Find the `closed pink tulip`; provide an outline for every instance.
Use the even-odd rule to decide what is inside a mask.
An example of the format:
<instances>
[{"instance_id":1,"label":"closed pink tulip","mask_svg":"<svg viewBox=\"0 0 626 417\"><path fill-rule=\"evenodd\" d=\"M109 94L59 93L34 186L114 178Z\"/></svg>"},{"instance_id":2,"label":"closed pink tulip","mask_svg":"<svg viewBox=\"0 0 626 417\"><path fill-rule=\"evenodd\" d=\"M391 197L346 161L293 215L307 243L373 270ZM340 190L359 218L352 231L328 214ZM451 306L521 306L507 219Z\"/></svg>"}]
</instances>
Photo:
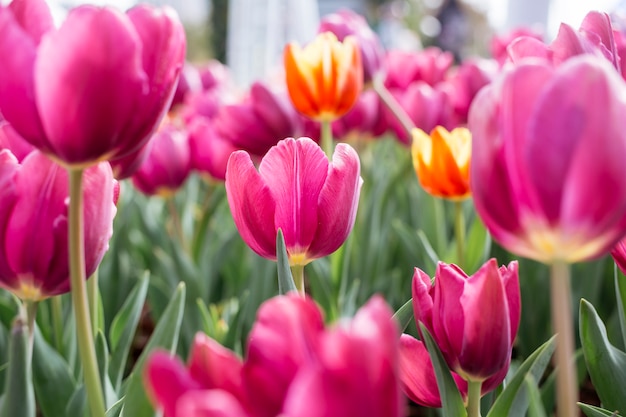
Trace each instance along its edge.
<instances>
[{"instance_id":1,"label":"closed pink tulip","mask_svg":"<svg viewBox=\"0 0 626 417\"><path fill-rule=\"evenodd\" d=\"M352 320L331 328L324 329L323 318L318 306L310 299L291 294L272 298L261 306L249 337L247 356L243 361L211 339L203 335L196 336L187 366L164 353L156 352L147 360L145 380L152 401L164 410L164 417L211 416L246 417L362 417L398 417L404 414L397 372L397 331L390 309L380 297L374 297L360 309Z\"/></svg>"},{"instance_id":2,"label":"closed pink tulip","mask_svg":"<svg viewBox=\"0 0 626 417\"><path fill-rule=\"evenodd\" d=\"M584 54L569 59L558 67L536 61L522 63L506 71L493 83L481 91L470 108L469 127L473 134L473 150L471 164L471 187L477 212L496 241L513 253L547 263L556 261L573 262L591 259L607 253L626 232L626 180L624 176L623 157L626 153L626 133L623 124L626 119L626 85L608 61Z\"/></svg>"},{"instance_id":3,"label":"closed pink tulip","mask_svg":"<svg viewBox=\"0 0 626 417\"><path fill-rule=\"evenodd\" d=\"M271 149L262 160L257 171L249 155L243 151L234 152L230 157L226 173L226 191L234 221L244 241L259 255L272 260L276 260L276 239L278 228L282 229L291 265L305 265L315 259L331 254L343 244L354 224L361 184L359 159L355 150L346 144L338 144L331 163L318 145L309 138L287 138Z\"/></svg>"},{"instance_id":4,"label":"closed pink tulip","mask_svg":"<svg viewBox=\"0 0 626 417\"><path fill-rule=\"evenodd\" d=\"M421 322L431 333L454 375L457 385L464 396L467 392L467 381L481 381L483 394L492 390L502 382L509 368L513 343L520 321L521 307L517 262L498 268L495 259L491 259L470 277L455 265L440 263L437 268L434 285L427 274L416 268L413 280L413 305L416 322ZM407 335L402 335L400 347L401 378L407 395L416 402L428 406L440 406L440 401L432 366L422 343ZM489 306L489 315L484 314L484 306Z\"/></svg>"},{"instance_id":5,"label":"closed pink tulip","mask_svg":"<svg viewBox=\"0 0 626 417\"><path fill-rule=\"evenodd\" d=\"M70 291L68 243L68 176L65 170L38 151L31 152L20 164L8 150L0 151L0 228L2 235L0 242L0 287L5 288L25 300L37 301ZM108 243L112 233L112 224L116 209L117 189L108 163L102 163L85 170L83 182L85 230L84 240L86 276L90 276L95 270L108 248Z\"/></svg>"},{"instance_id":6,"label":"closed pink tulip","mask_svg":"<svg viewBox=\"0 0 626 417\"><path fill-rule=\"evenodd\" d=\"M145 195L158 195L165 197L173 195L184 183L191 173L191 160L190 149L187 131L174 125L173 122L167 122L156 132L148 145L147 154L144 160L132 177L133 185Z\"/></svg>"},{"instance_id":7,"label":"closed pink tulip","mask_svg":"<svg viewBox=\"0 0 626 417\"><path fill-rule=\"evenodd\" d=\"M0 55L4 57L0 70L0 108L7 121L32 145L66 165L83 167L105 160L121 158L145 144L169 106L184 59L185 41L183 28L172 9L144 5L133 8L125 14L108 7L80 6L70 11L60 28L53 28L49 10L43 0L15 0L6 7L0 7Z\"/></svg>"}]
</instances>

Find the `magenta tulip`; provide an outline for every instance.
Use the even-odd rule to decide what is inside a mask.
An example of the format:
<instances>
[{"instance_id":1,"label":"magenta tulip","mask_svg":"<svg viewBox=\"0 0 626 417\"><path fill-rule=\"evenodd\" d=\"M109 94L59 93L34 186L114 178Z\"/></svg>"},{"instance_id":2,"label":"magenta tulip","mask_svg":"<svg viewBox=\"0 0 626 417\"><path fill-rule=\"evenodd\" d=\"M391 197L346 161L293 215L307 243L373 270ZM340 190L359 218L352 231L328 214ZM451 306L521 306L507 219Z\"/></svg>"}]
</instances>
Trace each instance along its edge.
<instances>
[{"instance_id":1,"label":"magenta tulip","mask_svg":"<svg viewBox=\"0 0 626 417\"><path fill-rule=\"evenodd\" d=\"M68 176L65 170L37 150L32 152L20 163L8 150L0 151L0 249L0 287L5 288L25 300L37 301L70 291L68 256ZM108 163L102 163L85 170L83 182L85 233L84 239L86 276L90 276L95 270L107 250L112 231L112 223L116 210L115 206L117 189Z\"/></svg>"},{"instance_id":2,"label":"magenta tulip","mask_svg":"<svg viewBox=\"0 0 626 417\"><path fill-rule=\"evenodd\" d=\"M445 79L448 71L452 67L454 59L453 55L449 52L445 52L435 47L431 47L422 51L414 52L394 50L388 52L386 58L386 64L387 72L385 81L385 85L392 91L397 89L404 90L410 86L414 82L421 81L431 86L434 86Z\"/></svg>"},{"instance_id":3,"label":"magenta tulip","mask_svg":"<svg viewBox=\"0 0 626 417\"><path fill-rule=\"evenodd\" d=\"M626 238L619 241L612 249L610 253L615 263L624 274L626 274Z\"/></svg>"},{"instance_id":4,"label":"magenta tulip","mask_svg":"<svg viewBox=\"0 0 626 417\"><path fill-rule=\"evenodd\" d=\"M513 343L520 322L521 306L517 262L498 268L495 259L490 259L473 276L467 276L458 266L439 263L436 272L434 286L427 274L416 268L413 280L413 305L416 322L423 323L435 340L453 374L462 395L467 395L467 384L461 380L482 382L482 394L494 389L502 382L509 368ZM421 342L408 335L403 335L401 339L400 360L402 367L401 378L406 394L415 402L428 406L440 406L440 400L431 363ZM489 315L484 314L484 306L489 306Z\"/></svg>"},{"instance_id":5,"label":"magenta tulip","mask_svg":"<svg viewBox=\"0 0 626 417\"><path fill-rule=\"evenodd\" d=\"M248 153L241 151L234 152L230 157L226 173L226 191L234 221L244 241L259 255L272 260L276 260L276 238L278 229L282 229L291 265L305 265L315 259L331 254L343 244L354 224L361 184L359 159L355 150L346 144L338 144L331 163L318 145L309 138L288 138L281 141L264 156L257 171Z\"/></svg>"},{"instance_id":6,"label":"magenta tulip","mask_svg":"<svg viewBox=\"0 0 626 417\"><path fill-rule=\"evenodd\" d=\"M318 31L320 33L328 31L334 33L339 41L343 41L348 36L353 36L356 38L361 55L363 66L363 82L366 84L372 82L373 78L383 75L383 69L385 56L385 52L381 42L377 35L370 27L364 17L348 9L342 9L334 13L326 15L321 19Z\"/></svg>"},{"instance_id":7,"label":"magenta tulip","mask_svg":"<svg viewBox=\"0 0 626 417\"><path fill-rule=\"evenodd\" d=\"M191 161L192 169L202 174L206 174L211 178L220 181L225 181L227 163L231 153L237 150L230 141L223 138L217 134L211 121L203 117L197 117L192 120L188 127L189 135L189 145L191 156Z\"/></svg>"},{"instance_id":8,"label":"magenta tulip","mask_svg":"<svg viewBox=\"0 0 626 417\"><path fill-rule=\"evenodd\" d=\"M153 402L163 409L165 417L202 416L256 417L360 417L365 415L373 417L398 417L402 415L402 401L397 374L397 328L391 317L392 313L381 297L374 297L360 309L352 320L334 328L325 329L319 307L310 299L291 294L272 298L261 306L249 337L247 358L243 361L211 339L203 335L196 336L187 367L165 353L156 352L147 360L145 382Z\"/></svg>"},{"instance_id":9,"label":"magenta tulip","mask_svg":"<svg viewBox=\"0 0 626 417\"><path fill-rule=\"evenodd\" d=\"M173 195L183 184L191 173L191 160L188 133L170 121L161 126L149 143L145 159L138 169L132 176L133 185L140 191L147 195L158 195L165 197Z\"/></svg>"},{"instance_id":10,"label":"magenta tulip","mask_svg":"<svg viewBox=\"0 0 626 417\"><path fill-rule=\"evenodd\" d=\"M338 139L349 142L352 139L380 137L387 129L388 125L383 106L381 101L376 92L370 89L361 93L351 110L343 116L332 123L333 136Z\"/></svg>"},{"instance_id":11,"label":"magenta tulip","mask_svg":"<svg viewBox=\"0 0 626 417\"><path fill-rule=\"evenodd\" d=\"M7 149L11 151L20 162L30 153L35 149L35 148L22 138L11 126L8 122L0 119L0 150Z\"/></svg>"},{"instance_id":12,"label":"magenta tulip","mask_svg":"<svg viewBox=\"0 0 626 417\"><path fill-rule=\"evenodd\" d=\"M471 164L471 185L476 209L494 239L511 252L546 263L557 261L574 262L586 260L606 254L626 232L626 180L623 167L623 157L626 153L626 131L623 126L626 115L626 85L608 61L585 54L569 59L558 67L535 60L512 67L479 93L470 110L469 127L473 134L473 148Z\"/></svg>"},{"instance_id":13,"label":"magenta tulip","mask_svg":"<svg viewBox=\"0 0 626 417\"><path fill-rule=\"evenodd\" d=\"M81 6L71 10L60 28L53 28L49 10L43 0L15 0L7 7L0 7L0 54L4 57L0 69L0 108L7 121L32 145L66 165L84 167L101 161L123 157L145 144L169 106L184 59L185 49L184 29L172 9L144 5L133 8L125 14L108 7Z\"/></svg>"}]
</instances>

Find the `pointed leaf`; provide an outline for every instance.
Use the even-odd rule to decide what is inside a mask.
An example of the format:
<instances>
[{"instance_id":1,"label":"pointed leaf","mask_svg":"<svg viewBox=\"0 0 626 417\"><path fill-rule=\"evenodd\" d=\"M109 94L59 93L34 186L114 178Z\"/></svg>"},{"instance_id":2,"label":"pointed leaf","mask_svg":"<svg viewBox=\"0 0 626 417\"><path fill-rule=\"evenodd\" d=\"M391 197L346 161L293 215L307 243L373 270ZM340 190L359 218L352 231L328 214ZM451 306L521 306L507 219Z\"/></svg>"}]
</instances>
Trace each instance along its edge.
<instances>
[{"instance_id":1,"label":"pointed leaf","mask_svg":"<svg viewBox=\"0 0 626 417\"><path fill-rule=\"evenodd\" d=\"M466 251L465 258L465 269L468 271L474 271L487 260L491 249L491 238L479 217L475 216L469 231L465 244Z\"/></svg>"},{"instance_id":2,"label":"pointed leaf","mask_svg":"<svg viewBox=\"0 0 626 417\"><path fill-rule=\"evenodd\" d=\"M147 358L151 353L152 350L158 347L174 352L178 343L178 338L180 331L184 309L185 293L185 287L182 282L177 288L175 293L158 322L152 335L146 347L140 356L136 365L132 373L129 377L127 388L125 395L125 400L121 415L125 417L152 417L155 413L153 407L148 399L144 388L143 381L144 366Z\"/></svg>"},{"instance_id":3,"label":"pointed leaf","mask_svg":"<svg viewBox=\"0 0 626 417\"><path fill-rule=\"evenodd\" d=\"M615 411L614 412L601 408L595 406L582 403L579 402L578 404L581 409L587 417L620 417L622 416Z\"/></svg>"},{"instance_id":4,"label":"pointed leaf","mask_svg":"<svg viewBox=\"0 0 626 417\"><path fill-rule=\"evenodd\" d=\"M100 329L96 332L95 345L96 354L99 370L99 374L101 378L101 385L104 391L105 402L106 408L108 408L118 401L118 397L115 390L114 390L108 375L109 355L107 344L104 334Z\"/></svg>"},{"instance_id":5,"label":"pointed leaf","mask_svg":"<svg viewBox=\"0 0 626 417\"><path fill-rule=\"evenodd\" d=\"M290 269L286 247L282 230L278 229L276 245L277 245L277 258L278 278L279 294L285 294L292 291L297 291L297 289Z\"/></svg>"},{"instance_id":6,"label":"pointed leaf","mask_svg":"<svg viewBox=\"0 0 626 417\"><path fill-rule=\"evenodd\" d=\"M585 359L591 380L604 407L625 412L626 408L626 354L618 349L611 345L607 337L606 328L593 306L585 300L581 298L580 311L580 337Z\"/></svg>"},{"instance_id":7,"label":"pointed leaf","mask_svg":"<svg viewBox=\"0 0 626 417\"><path fill-rule=\"evenodd\" d=\"M147 293L149 280L147 271L133 289L112 322L109 333L109 339L112 352L109 370L109 375L114 388L119 389L129 353L141 314Z\"/></svg>"},{"instance_id":8,"label":"pointed leaf","mask_svg":"<svg viewBox=\"0 0 626 417\"><path fill-rule=\"evenodd\" d=\"M412 298L405 303L394 313L393 318L398 324L401 334L407 328L414 316Z\"/></svg>"},{"instance_id":9,"label":"pointed leaf","mask_svg":"<svg viewBox=\"0 0 626 417\"><path fill-rule=\"evenodd\" d=\"M533 378L538 383L549 362L555 347L555 337L553 337L542 345L525 360L508 383L506 387L495 402L486 417L502 417L525 416L529 405L529 394L524 384L525 380L529 376Z\"/></svg>"},{"instance_id":10,"label":"pointed leaf","mask_svg":"<svg viewBox=\"0 0 626 417\"><path fill-rule=\"evenodd\" d=\"M617 303L618 314L621 333L624 344L626 347L626 280L622 278L620 280L616 264L614 264L614 278Z\"/></svg>"},{"instance_id":11,"label":"pointed leaf","mask_svg":"<svg viewBox=\"0 0 626 417\"><path fill-rule=\"evenodd\" d=\"M547 414L545 410L541 396L541 393L537 384L537 380L531 374L526 374L524 382L525 388L528 394L529 402L527 417L547 417Z\"/></svg>"},{"instance_id":12,"label":"pointed leaf","mask_svg":"<svg viewBox=\"0 0 626 417\"><path fill-rule=\"evenodd\" d=\"M124 397L123 397L110 407L106 412L106 417L119 417L121 411L123 407L124 401Z\"/></svg>"},{"instance_id":13,"label":"pointed leaf","mask_svg":"<svg viewBox=\"0 0 626 417\"><path fill-rule=\"evenodd\" d=\"M441 399L443 415L450 416L463 417L467 415L461 395L446 363L437 345L425 326L420 321L419 325L428 351L432 361L437 379L437 383Z\"/></svg>"},{"instance_id":14,"label":"pointed leaf","mask_svg":"<svg viewBox=\"0 0 626 417\"><path fill-rule=\"evenodd\" d=\"M29 332L27 322L19 315L14 321L11 331L9 346L9 357L8 368L6 372L6 380L4 398L0 412L0 416L5 417L35 417L36 410L31 369L31 352L29 344Z\"/></svg>"}]
</instances>

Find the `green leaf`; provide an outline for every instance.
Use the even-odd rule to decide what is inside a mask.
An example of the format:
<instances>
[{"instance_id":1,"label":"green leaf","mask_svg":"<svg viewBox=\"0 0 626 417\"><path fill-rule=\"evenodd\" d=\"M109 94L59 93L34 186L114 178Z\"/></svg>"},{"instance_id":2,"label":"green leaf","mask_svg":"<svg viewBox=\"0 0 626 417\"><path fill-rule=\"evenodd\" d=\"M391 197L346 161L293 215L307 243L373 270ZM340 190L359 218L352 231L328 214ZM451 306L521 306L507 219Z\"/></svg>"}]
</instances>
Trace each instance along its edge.
<instances>
[{"instance_id":1,"label":"green leaf","mask_svg":"<svg viewBox=\"0 0 626 417\"><path fill-rule=\"evenodd\" d=\"M581 299L580 308L580 318L579 322L581 343L588 371L597 393L604 407L622 412L626 411L626 354L610 344L607 335L605 325L599 317L594 307L586 299Z\"/></svg>"},{"instance_id":2,"label":"green leaf","mask_svg":"<svg viewBox=\"0 0 626 417\"><path fill-rule=\"evenodd\" d=\"M587 417L622 417L615 411L611 411L591 405L586 404L578 402L578 404L581 409Z\"/></svg>"},{"instance_id":3,"label":"green leaf","mask_svg":"<svg viewBox=\"0 0 626 417\"><path fill-rule=\"evenodd\" d=\"M624 344L626 347L626 280L617 278L619 275L617 270L617 266L618 265L614 264L614 278L617 303L618 314L621 333Z\"/></svg>"},{"instance_id":4,"label":"green leaf","mask_svg":"<svg viewBox=\"0 0 626 417\"><path fill-rule=\"evenodd\" d=\"M121 411L123 407L124 401L125 398L123 397L110 407L106 412L106 417L119 417Z\"/></svg>"},{"instance_id":5,"label":"green leaf","mask_svg":"<svg viewBox=\"0 0 626 417\"><path fill-rule=\"evenodd\" d=\"M6 372L6 380L4 398L0 412L0 416L5 417L34 417L36 412L35 399L34 395L31 368L31 350L29 344L29 330L25 319L19 316L14 321L11 331L9 345L9 357L8 368Z\"/></svg>"},{"instance_id":6,"label":"green leaf","mask_svg":"<svg viewBox=\"0 0 626 417\"><path fill-rule=\"evenodd\" d=\"M132 343L141 315L147 293L149 280L147 271L133 289L112 322L109 333L109 339L112 353L109 371L109 375L114 388L119 390Z\"/></svg>"},{"instance_id":7,"label":"green leaf","mask_svg":"<svg viewBox=\"0 0 626 417\"><path fill-rule=\"evenodd\" d=\"M433 272L436 268L440 258L435 251L429 241L428 238L422 230L419 230L417 233L420 241L426 254L428 259L432 262L432 270ZM429 271L429 275L432 276L432 275Z\"/></svg>"},{"instance_id":8,"label":"green leaf","mask_svg":"<svg viewBox=\"0 0 626 417\"><path fill-rule=\"evenodd\" d=\"M66 414L66 408L76 388L76 383L73 377L71 368L62 356L47 343L36 326L33 353L33 379L35 392L38 404L42 412L45 417L55 417L76 414Z\"/></svg>"},{"instance_id":9,"label":"green leaf","mask_svg":"<svg viewBox=\"0 0 626 417\"><path fill-rule=\"evenodd\" d=\"M184 283L180 283L173 296L156 326L154 331L146 347L140 356L136 365L130 377L129 375L127 389L125 395L125 400L121 415L125 417L151 417L155 415L154 410L147 397L143 384L143 376L145 363L148 357L155 348L163 348L173 353L177 345L183 316L185 297L185 288Z\"/></svg>"},{"instance_id":10,"label":"green leaf","mask_svg":"<svg viewBox=\"0 0 626 417\"><path fill-rule=\"evenodd\" d=\"M533 375L527 374L526 375L524 382L525 389L527 390L529 400L528 405L529 403L527 415L529 417L548 417L544 407L537 381Z\"/></svg>"},{"instance_id":11,"label":"green leaf","mask_svg":"<svg viewBox=\"0 0 626 417\"><path fill-rule=\"evenodd\" d=\"M73 394L67 403L66 408L63 414L64 416L89 417L87 413L87 403L86 392L83 384Z\"/></svg>"},{"instance_id":12,"label":"green leaf","mask_svg":"<svg viewBox=\"0 0 626 417\"><path fill-rule=\"evenodd\" d=\"M412 298L406 302L394 313L393 317L399 325L400 332L404 332L407 327L410 323L414 316Z\"/></svg>"},{"instance_id":13,"label":"green leaf","mask_svg":"<svg viewBox=\"0 0 626 417\"><path fill-rule=\"evenodd\" d=\"M107 346L107 342L103 332L99 329L96 334L95 345L96 355L99 369L99 373L101 380L101 385L103 388L106 407L107 409L119 400L116 391L112 385L108 375L109 359L109 354Z\"/></svg>"},{"instance_id":14,"label":"green leaf","mask_svg":"<svg viewBox=\"0 0 626 417\"><path fill-rule=\"evenodd\" d=\"M536 386L541 378L549 362L555 347L555 337L553 337L543 344L524 361L495 402L486 417L506 417L525 416L529 405L529 396L532 397L533 392L529 393L525 384L527 377L533 378Z\"/></svg>"},{"instance_id":15,"label":"green leaf","mask_svg":"<svg viewBox=\"0 0 626 417\"><path fill-rule=\"evenodd\" d=\"M442 412L444 416L466 417L467 415L461 395L446 363L439 349L434 340L423 323L419 323L420 329L425 343L433 364L437 380L437 382L442 404Z\"/></svg>"},{"instance_id":16,"label":"green leaf","mask_svg":"<svg viewBox=\"0 0 626 417\"><path fill-rule=\"evenodd\" d=\"M467 237L465 244L466 251L465 258L465 266L467 271L476 271L487 259L491 249L491 238L483 224L478 216L475 216Z\"/></svg>"},{"instance_id":17,"label":"green leaf","mask_svg":"<svg viewBox=\"0 0 626 417\"><path fill-rule=\"evenodd\" d=\"M292 291L297 291L289 264L287 252L283 234L281 229L279 229L277 235L277 260L278 278L279 294L285 294Z\"/></svg>"}]
</instances>

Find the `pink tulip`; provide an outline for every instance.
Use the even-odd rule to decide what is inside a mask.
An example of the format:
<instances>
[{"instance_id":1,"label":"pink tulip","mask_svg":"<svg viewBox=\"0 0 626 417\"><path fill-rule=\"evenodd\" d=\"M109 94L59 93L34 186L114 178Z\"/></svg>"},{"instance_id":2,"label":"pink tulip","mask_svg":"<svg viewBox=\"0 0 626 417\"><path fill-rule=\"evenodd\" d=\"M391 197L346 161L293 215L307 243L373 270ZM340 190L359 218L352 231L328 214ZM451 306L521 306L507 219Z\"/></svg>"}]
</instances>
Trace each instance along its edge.
<instances>
[{"instance_id":1,"label":"pink tulip","mask_svg":"<svg viewBox=\"0 0 626 417\"><path fill-rule=\"evenodd\" d=\"M310 299L291 294L272 298L260 307L257 318L249 337L247 358L243 361L208 337L200 334L195 338L188 366L164 353L156 352L148 359L145 377L149 394L155 404L163 408L165 417L204 416L277 417L349 417L353 416L396 417L403 415L402 402L397 375L397 328L391 317L391 312L381 297L374 297L360 309L352 320L336 327L325 329L319 307Z\"/></svg>"},{"instance_id":2,"label":"pink tulip","mask_svg":"<svg viewBox=\"0 0 626 417\"><path fill-rule=\"evenodd\" d=\"M387 72L385 82L385 86L392 91L397 89L402 90L408 88L410 84L418 81L422 81L431 86L434 86L445 79L447 73L453 64L454 58L450 52L445 52L435 47L431 47L422 51L412 52L397 50L388 51L386 58L386 64Z\"/></svg>"},{"instance_id":3,"label":"pink tulip","mask_svg":"<svg viewBox=\"0 0 626 417\"><path fill-rule=\"evenodd\" d=\"M191 173L191 160L188 133L168 120L155 134L148 146L147 155L140 167L132 176L133 185L144 194L151 195L159 195L165 197L172 195L181 187Z\"/></svg>"},{"instance_id":4,"label":"pink tulip","mask_svg":"<svg viewBox=\"0 0 626 417\"><path fill-rule=\"evenodd\" d=\"M538 41L543 41L543 34L538 31L534 28L521 26L502 34L498 34L491 39L490 46L490 51L492 56L498 63L501 67L509 59L508 48L517 38L524 37L536 39Z\"/></svg>"},{"instance_id":5,"label":"pink tulip","mask_svg":"<svg viewBox=\"0 0 626 417\"><path fill-rule=\"evenodd\" d=\"M241 103L223 106L214 121L215 130L218 135L231 142L235 148L245 150L251 154L260 157L266 154L269 149L284 138L300 136L303 132L303 124L302 119L293 106L286 91L275 92L261 82L256 82L251 86L249 94Z\"/></svg>"},{"instance_id":6,"label":"pink tulip","mask_svg":"<svg viewBox=\"0 0 626 417\"><path fill-rule=\"evenodd\" d=\"M109 161L113 172L114 178L120 181L131 177L141 166L147 157L151 147L151 142L148 142L140 148L125 156L114 160Z\"/></svg>"},{"instance_id":7,"label":"pink tulip","mask_svg":"<svg viewBox=\"0 0 626 417\"><path fill-rule=\"evenodd\" d=\"M11 126L8 122L0 119L0 150L8 148L20 162L31 152L35 149L35 148L22 138Z\"/></svg>"},{"instance_id":8,"label":"pink tulip","mask_svg":"<svg viewBox=\"0 0 626 417\"><path fill-rule=\"evenodd\" d=\"M43 0L15 0L7 7L0 7L0 55L4 57L0 70L0 108L4 116L17 132L35 147L68 165L87 166L99 161L120 158L144 145L169 106L184 59L185 41L183 28L172 9L144 5L135 7L125 14L108 7L81 6L71 10L59 29L53 28L49 10Z\"/></svg>"},{"instance_id":9,"label":"pink tulip","mask_svg":"<svg viewBox=\"0 0 626 417\"><path fill-rule=\"evenodd\" d=\"M352 138L367 137L365 138L380 137L387 129L388 125L384 110L381 101L376 92L370 89L362 92L351 110L343 116L332 123L333 137L343 140L348 141Z\"/></svg>"},{"instance_id":10,"label":"pink tulip","mask_svg":"<svg viewBox=\"0 0 626 417\"><path fill-rule=\"evenodd\" d=\"M370 27L364 17L348 9L342 9L334 13L324 16L321 21L318 29L318 33L329 31L335 34L339 41L343 41L346 37L351 35L356 38L360 50L363 67L363 82L367 84L376 76L382 76L385 56L385 52L381 42L377 35Z\"/></svg>"},{"instance_id":11,"label":"pink tulip","mask_svg":"<svg viewBox=\"0 0 626 417\"><path fill-rule=\"evenodd\" d=\"M513 253L547 263L555 261L573 262L587 260L607 253L626 232L626 181L624 176L622 155L626 155L626 132L622 126L626 116L626 86L616 71L607 61L586 54L571 58L558 67L536 61L521 64L506 71L493 83L481 91L470 109L469 125L474 140L471 164L471 186L477 211L494 239Z\"/></svg>"},{"instance_id":12,"label":"pink tulip","mask_svg":"<svg viewBox=\"0 0 626 417\"><path fill-rule=\"evenodd\" d=\"M6 149L0 152L0 249L0 286L12 292L22 299L37 301L70 291L68 256L68 176L66 171L38 151L31 152L21 163ZM112 222L116 211L117 189L108 163L102 163L85 170L83 182L85 231L84 239L86 276L91 276L108 248L108 243L112 233Z\"/></svg>"},{"instance_id":13,"label":"pink tulip","mask_svg":"<svg viewBox=\"0 0 626 417\"><path fill-rule=\"evenodd\" d=\"M203 117L199 117L192 120L188 127L192 169L202 174L207 174L212 178L219 181L224 181L225 179L228 160L233 151L237 150L230 141L226 140L217 134L211 121Z\"/></svg>"},{"instance_id":14,"label":"pink tulip","mask_svg":"<svg viewBox=\"0 0 626 417\"><path fill-rule=\"evenodd\" d=\"M610 253L615 263L624 274L626 274L626 239L622 239L613 247Z\"/></svg>"},{"instance_id":15,"label":"pink tulip","mask_svg":"<svg viewBox=\"0 0 626 417\"><path fill-rule=\"evenodd\" d=\"M264 156L257 171L248 153L241 151L234 152L230 157L226 173L226 191L234 221L244 241L259 255L272 260L276 260L276 239L278 228L282 229L291 265L305 265L315 259L331 254L343 244L354 224L361 184L359 159L355 150L346 144L338 144L331 163L319 146L309 138L288 138L281 141Z\"/></svg>"},{"instance_id":16,"label":"pink tulip","mask_svg":"<svg viewBox=\"0 0 626 417\"><path fill-rule=\"evenodd\" d=\"M513 343L519 325L521 308L517 261L499 269L495 259L491 259L472 276L467 276L458 266L438 263L434 286L429 276L416 267L413 279L413 304L416 322L423 323L435 340L453 374L462 395L467 395L467 384L461 380L481 381L483 394L494 389L502 382L509 368ZM402 335L400 348L401 378L406 394L415 402L428 406L440 406L440 400L432 365L423 344L408 335ZM484 315L484 306L489 306L489 315Z\"/></svg>"}]
</instances>

